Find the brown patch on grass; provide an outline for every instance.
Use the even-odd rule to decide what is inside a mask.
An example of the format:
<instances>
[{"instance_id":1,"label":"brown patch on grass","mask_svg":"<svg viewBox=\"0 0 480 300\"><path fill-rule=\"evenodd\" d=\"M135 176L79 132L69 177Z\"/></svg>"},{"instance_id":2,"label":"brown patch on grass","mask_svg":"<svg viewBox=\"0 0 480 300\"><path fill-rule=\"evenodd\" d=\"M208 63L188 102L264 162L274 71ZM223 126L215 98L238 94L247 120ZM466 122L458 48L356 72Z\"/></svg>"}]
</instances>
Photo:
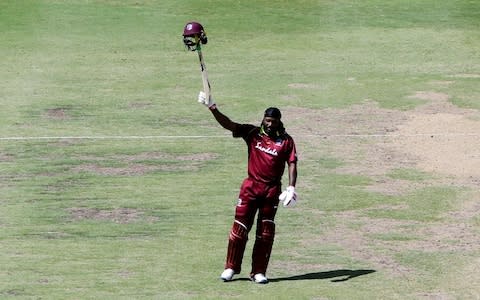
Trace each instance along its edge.
<instances>
[{"instance_id":1,"label":"brown patch on grass","mask_svg":"<svg viewBox=\"0 0 480 300\"><path fill-rule=\"evenodd\" d=\"M426 100L426 103L415 108L409 115L414 114L437 114L439 113L460 115L468 117L478 115L478 111L471 109L467 109L458 107L453 104L449 101L449 95L444 93L435 92L429 91L419 91L412 95L408 97L410 98Z\"/></svg>"},{"instance_id":2,"label":"brown patch on grass","mask_svg":"<svg viewBox=\"0 0 480 300\"><path fill-rule=\"evenodd\" d=\"M405 114L396 110L384 109L379 107L377 102L372 101L365 101L364 103L352 106L346 109L331 108L318 110L294 107L285 108L285 119L294 126L288 126L289 132L301 135L324 136L334 138L337 136L352 135L363 135L384 134L394 132L399 124L401 124L408 118ZM314 137L309 141L314 141Z\"/></svg>"},{"instance_id":3,"label":"brown patch on grass","mask_svg":"<svg viewBox=\"0 0 480 300\"><path fill-rule=\"evenodd\" d=\"M365 188L370 191L393 196L407 194L426 187L439 186L466 187L471 190L462 206L441 216L441 220L428 222L369 217L373 210L391 211L409 209L408 204L392 205L382 205L362 210L333 213L335 223L331 228L326 227L318 239L302 241L306 249L315 244L338 246L354 258L394 275L406 276L416 271L411 267L403 265L396 259L398 254L407 251L419 251L427 253L449 252L470 253L480 251L480 238L478 226L480 211L480 116L479 110L459 108L450 102L448 94L428 91L420 91L409 97L426 101L411 111L399 111L382 108L372 101L341 109L328 109L316 110L301 108L286 108L284 112L287 128L299 145L301 162L316 164L324 158L333 158L344 163L335 168L320 171L368 176L373 182ZM392 178L393 170L408 170L416 170L430 174L421 180ZM303 156L301 148L309 149ZM299 183L308 183L308 177ZM293 264L290 269L297 270Z\"/></svg>"},{"instance_id":4,"label":"brown patch on grass","mask_svg":"<svg viewBox=\"0 0 480 300\"><path fill-rule=\"evenodd\" d=\"M417 99L433 101L447 101L449 98L448 94L435 92L429 91L418 91L413 95L408 98L413 98Z\"/></svg>"},{"instance_id":5,"label":"brown patch on grass","mask_svg":"<svg viewBox=\"0 0 480 300\"><path fill-rule=\"evenodd\" d=\"M450 85L456 82L453 80L434 80L430 82L430 84L444 86Z\"/></svg>"},{"instance_id":6,"label":"brown patch on grass","mask_svg":"<svg viewBox=\"0 0 480 300\"><path fill-rule=\"evenodd\" d=\"M362 217L368 225L361 229L363 231L376 234L398 234L415 238L403 241L393 241L383 242L383 244L393 251L416 250L426 252L450 252L454 251L461 252L480 251L480 237L472 224L472 219L480 213L480 205L476 203L480 200L477 193L477 197L471 202L467 202L467 204L459 210L448 212L445 217L447 221L430 222L426 223L410 221L393 221L398 226L391 226L392 220L377 219L373 220L366 217ZM401 205L398 209L405 209ZM374 209L379 209L379 206Z\"/></svg>"},{"instance_id":7,"label":"brown patch on grass","mask_svg":"<svg viewBox=\"0 0 480 300\"><path fill-rule=\"evenodd\" d=\"M144 212L135 209L127 208L119 208L111 210L102 210L94 208L71 208L67 210L70 214L71 219L75 221L88 220L92 220L111 221L116 223L125 224L130 223L141 220L144 216ZM150 217L149 221L154 221Z\"/></svg>"},{"instance_id":8,"label":"brown patch on grass","mask_svg":"<svg viewBox=\"0 0 480 300\"><path fill-rule=\"evenodd\" d=\"M416 190L430 185L430 182L415 182L408 180L393 179L385 177L380 176L377 180L375 180L374 184L365 187L365 190L390 196L397 196L404 195L408 191Z\"/></svg>"},{"instance_id":9,"label":"brown patch on grass","mask_svg":"<svg viewBox=\"0 0 480 300\"><path fill-rule=\"evenodd\" d=\"M288 87L295 89L316 89L320 88L320 86L316 84L302 83L290 83L292 84L288 84Z\"/></svg>"},{"instance_id":10,"label":"brown patch on grass","mask_svg":"<svg viewBox=\"0 0 480 300\"><path fill-rule=\"evenodd\" d=\"M88 172L108 176L134 176L143 175L147 173L159 170L170 170L167 168L163 168L150 165L138 164L131 164L127 166L123 167L108 167L90 163L91 164L83 164L72 168L72 171L77 172Z\"/></svg>"},{"instance_id":11,"label":"brown patch on grass","mask_svg":"<svg viewBox=\"0 0 480 300\"><path fill-rule=\"evenodd\" d=\"M475 187L479 187L480 177L480 132L479 111L474 109L467 109L458 107L449 102L445 94L423 92L416 94L431 101L418 107L408 114L408 120L399 126L395 133L400 137L391 140L389 148L415 157L416 168L426 171L445 175L443 182L451 185Z\"/></svg>"},{"instance_id":12,"label":"brown patch on grass","mask_svg":"<svg viewBox=\"0 0 480 300\"><path fill-rule=\"evenodd\" d=\"M380 108L376 102L370 101L344 109L333 109L313 110L301 108L288 108L285 112L286 118L293 124L288 129L299 145L305 144L319 151L310 151L300 158L304 160L315 161L325 157L332 157L343 162L343 166L337 167L334 171L341 174L349 174L371 177L376 184L372 184L368 189L390 195L395 195L409 192L408 188L416 188L413 184L409 186L401 186L402 182L385 176L393 169L408 168L416 168L416 157L389 146L389 135L394 135L400 125L408 120L407 113L395 110Z\"/></svg>"},{"instance_id":13,"label":"brown patch on grass","mask_svg":"<svg viewBox=\"0 0 480 300\"><path fill-rule=\"evenodd\" d=\"M456 74L449 77L460 78L480 78L480 74L473 74L466 73L462 74Z\"/></svg>"},{"instance_id":14,"label":"brown patch on grass","mask_svg":"<svg viewBox=\"0 0 480 300\"><path fill-rule=\"evenodd\" d=\"M398 263L394 258L394 253L380 249L378 241L373 241L370 235L376 232L389 232L394 228L405 226L405 222L398 221L389 219L373 220L366 217L360 217L357 212L349 211L336 214L335 217L337 221L335 227L328 230L320 237L322 244L334 244L339 246L350 254L353 258L370 263L374 268L382 270L387 270L393 274L403 276L413 271L411 269Z\"/></svg>"},{"instance_id":15,"label":"brown patch on grass","mask_svg":"<svg viewBox=\"0 0 480 300\"><path fill-rule=\"evenodd\" d=\"M316 110L301 108L285 108L285 115L290 125L288 129L299 145L306 145L319 151L308 151L301 160L315 161L325 157L333 157L343 162L342 166L334 170L339 173L368 176L375 182L366 189L389 195L405 194L427 185L448 183L449 185L477 187L480 181L480 126L478 110L459 108L450 103L447 94L432 92L417 92L413 97L428 101L412 111L400 111L381 108L374 101L369 101L343 109L330 109ZM418 182L411 180L399 180L386 176L392 169L417 169L431 173L443 174L439 178Z\"/></svg>"},{"instance_id":16,"label":"brown patch on grass","mask_svg":"<svg viewBox=\"0 0 480 300\"><path fill-rule=\"evenodd\" d=\"M55 108L47 109L45 113L45 116L50 119L59 120L65 120L70 118L70 115L69 117L68 112L69 108L63 107L58 107L60 108Z\"/></svg>"},{"instance_id":17,"label":"brown patch on grass","mask_svg":"<svg viewBox=\"0 0 480 300\"><path fill-rule=\"evenodd\" d=\"M129 108L134 109L146 109L152 106L154 104L151 102L144 101L141 101L137 102L133 102L128 105Z\"/></svg>"},{"instance_id":18,"label":"brown patch on grass","mask_svg":"<svg viewBox=\"0 0 480 300\"><path fill-rule=\"evenodd\" d=\"M480 212L480 205L476 204L471 207L470 213L464 218L464 213L460 212L461 217L457 217L458 212L453 213L453 222L446 223L438 222L427 223L416 221L381 218L372 218L364 216L362 211L348 211L335 214L336 223L334 227L328 229L320 236L318 241L305 241L306 247L310 247L312 243L333 244L339 246L350 254L353 258L367 262L377 269L385 270L394 275L403 276L415 271L399 263L395 258L396 254L409 250L427 252L462 252L469 253L480 250L480 237L472 225L470 216L474 216ZM402 204L398 206L379 206L374 209L392 210L405 209Z\"/></svg>"},{"instance_id":19,"label":"brown patch on grass","mask_svg":"<svg viewBox=\"0 0 480 300\"><path fill-rule=\"evenodd\" d=\"M4 162L8 162L13 161L14 157L14 155L7 153L0 153L0 161Z\"/></svg>"},{"instance_id":20,"label":"brown patch on grass","mask_svg":"<svg viewBox=\"0 0 480 300\"><path fill-rule=\"evenodd\" d=\"M135 273L130 271L124 271L126 270L118 272L117 271L117 275L121 278L123 279L127 279L133 276L134 274L135 276Z\"/></svg>"},{"instance_id":21,"label":"brown patch on grass","mask_svg":"<svg viewBox=\"0 0 480 300\"><path fill-rule=\"evenodd\" d=\"M179 155L175 155L167 153L155 152L148 152L131 155L117 155L110 158L100 157L83 157L80 159L88 161L71 169L75 172L88 172L108 176L138 176L157 171L192 171L197 170L201 167L203 162L216 158L216 154L212 153L185 154ZM108 162L111 161L126 164L123 166L102 166L101 162ZM152 161L147 164L141 161Z\"/></svg>"},{"instance_id":22,"label":"brown patch on grass","mask_svg":"<svg viewBox=\"0 0 480 300\"><path fill-rule=\"evenodd\" d=\"M448 295L450 294L440 292L434 293L421 292L416 294L416 295L418 298L418 299L437 300L451 300L456 299L455 297Z\"/></svg>"},{"instance_id":23,"label":"brown patch on grass","mask_svg":"<svg viewBox=\"0 0 480 300\"><path fill-rule=\"evenodd\" d=\"M204 153L182 154L175 154L159 152L147 152L131 155L121 155L114 157L121 161L133 161L156 160L160 160L167 161L165 160L176 161L188 161L199 162L213 160L218 156L214 153L210 153L206 152Z\"/></svg>"}]
</instances>

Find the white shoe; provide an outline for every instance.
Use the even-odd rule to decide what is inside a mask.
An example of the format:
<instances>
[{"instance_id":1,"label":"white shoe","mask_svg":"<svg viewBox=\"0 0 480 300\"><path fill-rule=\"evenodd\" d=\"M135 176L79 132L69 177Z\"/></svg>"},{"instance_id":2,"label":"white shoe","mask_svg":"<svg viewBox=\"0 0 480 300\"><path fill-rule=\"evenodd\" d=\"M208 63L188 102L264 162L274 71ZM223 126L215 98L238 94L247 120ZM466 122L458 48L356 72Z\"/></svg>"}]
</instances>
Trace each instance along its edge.
<instances>
[{"instance_id":1,"label":"white shoe","mask_svg":"<svg viewBox=\"0 0 480 300\"><path fill-rule=\"evenodd\" d=\"M255 274L252 278L252 279L255 283L264 284L268 283L268 279L267 278L264 274L260 273Z\"/></svg>"},{"instance_id":2,"label":"white shoe","mask_svg":"<svg viewBox=\"0 0 480 300\"><path fill-rule=\"evenodd\" d=\"M231 281L233 278L234 274L234 270L229 268L226 268L222 273L220 277L223 281Z\"/></svg>"}]
</instances>

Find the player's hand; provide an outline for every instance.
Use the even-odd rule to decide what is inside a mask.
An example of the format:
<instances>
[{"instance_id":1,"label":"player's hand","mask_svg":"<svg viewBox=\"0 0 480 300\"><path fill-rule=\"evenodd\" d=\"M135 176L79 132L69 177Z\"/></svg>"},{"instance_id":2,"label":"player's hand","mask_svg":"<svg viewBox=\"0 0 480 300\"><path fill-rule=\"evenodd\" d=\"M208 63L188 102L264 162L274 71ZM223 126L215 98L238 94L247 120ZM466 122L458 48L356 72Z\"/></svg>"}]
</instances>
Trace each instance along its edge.
<instances>
[{"instance_id":1,"label":"player's hand","mask_svg":"<svg viewBox=\"0 0 480 300\"><path fill-rule=\"evenodd\" d=\"M279 199L279 200L283 202L283 206L286 207L291 207L295 206L297 199L297 194L295 191L295 187L293 186L288 186L285 191L280 194Z\"/></svg>"},{"instance_id":2,"label":"player's hand","mask_svg":"<svg viewBox=\"0 0 480 300\"><path fill-rule=\"evenodd\" d=\"M206 99L206 95L204 91L200 91L198 97L198 102L203 104L209 108L214 108L216 105L214 101L211 96L210 96L208 100Z\"/></svg>"}]
</instances>

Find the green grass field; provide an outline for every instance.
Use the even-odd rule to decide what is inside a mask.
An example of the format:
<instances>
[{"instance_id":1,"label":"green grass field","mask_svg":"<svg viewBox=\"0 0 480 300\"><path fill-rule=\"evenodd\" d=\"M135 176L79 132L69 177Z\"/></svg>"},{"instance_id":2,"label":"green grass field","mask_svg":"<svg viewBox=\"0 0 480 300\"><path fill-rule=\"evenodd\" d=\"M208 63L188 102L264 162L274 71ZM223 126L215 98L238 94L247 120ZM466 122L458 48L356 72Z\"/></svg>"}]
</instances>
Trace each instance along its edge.
<instances>
[{"instance_id":1,"label":"green grass field","mask_svg":"<svg viewBox=\"0 0 480 300\"><path fill-rule=\"evenodd\" d=\"M27 0L3 0L0 5L0 299L480 299L480 206L479 171L445 173L414 157L384 150L408 141L396 133L417 116L458 116L477 127L480 120L480 2L465 0L441 1L346 1L301 0L283 1ZM233 140L195 99L202 86L197 55L184 49L181 35L186 21L197 20L205 26L210 41L203 50L214 96L221 110L235 121L259 123L266 106L278 106L284 113L284 124L295 139L300 154L298 187L300 198L297 208L278 210L276 239L269 269L268 285L256 285L248 281L252 233L241 273L234 282L222 283L218 278L222 270L239 186L246 173L246 148L241 140ZM410 136L420 143L432 140L465 147L479 143L476 127L454 127L452 136ZM478 164L478 152L469 152L472 164ZM417 133L431 133L433 128L420 128ZM444 152L439 162L450 159Z\"/></svg>"}]
</instances>

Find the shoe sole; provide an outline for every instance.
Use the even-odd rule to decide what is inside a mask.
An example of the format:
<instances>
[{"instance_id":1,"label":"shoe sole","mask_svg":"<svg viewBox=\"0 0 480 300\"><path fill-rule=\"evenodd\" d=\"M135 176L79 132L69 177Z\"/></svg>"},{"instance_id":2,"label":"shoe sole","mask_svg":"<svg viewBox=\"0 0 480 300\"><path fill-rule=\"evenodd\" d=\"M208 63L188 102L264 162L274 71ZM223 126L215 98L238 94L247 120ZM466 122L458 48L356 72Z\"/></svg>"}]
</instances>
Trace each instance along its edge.
<instances>
[{"instance_id":1,"label":"shoe sole","mask_svg":"<svg viewBox=\"0 0 480 300\"><path fill-rule=\"evenodd\" d=\"M266 284L270 281L267 280L263 281L257 281L253 278L251 278L251 280L253 283L260 284Z\"/></svg>"},{"instance_id":2,"label":"shoe sole","mask_svg":"<svg viewBox=\"0 0 480 300\"><path fill-rule=\"evenodd\" d=\"M268 280L266 281L257 281L253 280L254 283L259 284L268 284Z\"/></svg>"}]
</instances>

